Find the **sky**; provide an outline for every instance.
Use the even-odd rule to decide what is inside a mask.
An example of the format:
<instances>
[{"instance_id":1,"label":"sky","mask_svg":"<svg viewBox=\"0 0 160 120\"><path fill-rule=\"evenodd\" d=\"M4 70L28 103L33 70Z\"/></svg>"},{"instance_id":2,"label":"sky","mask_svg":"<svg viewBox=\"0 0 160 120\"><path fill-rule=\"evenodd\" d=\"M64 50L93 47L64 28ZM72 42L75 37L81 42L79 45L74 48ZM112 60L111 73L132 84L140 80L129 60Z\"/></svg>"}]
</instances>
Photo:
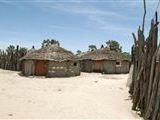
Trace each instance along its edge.
<instances>
[{"instance_id":1,"label":"sky","mask_svg":"<svg viewBox=\"0 0 160 120\"><path fill-rule=\"evenodd\" d=\"M142 26L143 8L143 0L0 0L0 49L5 49L9 44L24 46L22 47L30 48L34 45L37 49L41 47L41 44L44 39L55 39L59 41L61 46L71 51L76 52L77 50L86 51L88 50L88 46L92 44L97 46L98 49L103 44L104 46L107 40L115 40L119 42L125 52L130 52L133 41L132 32L137 32L137 27ZM145 34L147 35L149 28L151 20L154 16L155 11L159 0L146 0L147 6L147 11L145 27ZM159 18L160 16L160 6L159 8Z\"/></svg>"}]
</instances>

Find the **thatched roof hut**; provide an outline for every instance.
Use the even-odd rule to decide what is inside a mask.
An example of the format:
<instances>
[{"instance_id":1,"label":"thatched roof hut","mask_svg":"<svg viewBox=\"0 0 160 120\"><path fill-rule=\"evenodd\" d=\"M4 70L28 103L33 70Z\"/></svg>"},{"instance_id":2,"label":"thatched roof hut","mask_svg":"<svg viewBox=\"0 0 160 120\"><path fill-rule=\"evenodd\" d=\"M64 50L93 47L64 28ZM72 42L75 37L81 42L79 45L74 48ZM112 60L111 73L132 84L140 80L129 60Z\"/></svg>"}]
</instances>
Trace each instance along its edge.
<instances>
[{"instance_id":1,"label":"thatched roof hut","mask_svg":"<svg viewBox=\"0 0 160 120\"><path fill-rule=\"evenodd\" d=\"M99 49L92 51L86 53L79 58L83 59L98 60L125 60L129 61L131 59L127 57L121 53L109 50L108 48L102 48L100 49Z\"/></svg>"},{"instance_id":2,"label":"thatched roof hut","mask_svg":"<svg viewBox=\"0 0 160 120\"><path fill-rule=\"evenodd\" d=\"M87 72L94 72L111 73L128 73L129 71L130 62L130 58L127 57L121 53L109 50L108 48L100 48L102 49L98 49L93 51L88 52L80 57L81 61L81 70Z\"/></svg>"},{"instance_id":3,"label":"thatched roof hut","mask_svg":"<svg viewBox=\"0 0 160 120\"><path fill-rule=\"evenodd\" d=\"M27 55L20 59L22 60L24 64L24 68L23 73L26 75L42 75L52 77L60 77L71 76L75 76L80 74L79 65L79 63L76 56L71 52L61 47L56 44L53 44L42 48L38 50L32 51L34 52L29 52Z\"/></svg>"},{"instance_id":4,"label":"thatched roof hut","mask_svg":"<svg viewBox=\"0 0 160 120\"><path fill-rule=\"evenodd\" d=\"M76 60L77 58L73 53L59 46L55 45L51 45L47 46L38 50L36 50L32 52L31 52L22 58L21 59L29 60L33 59L31 60L42 60L57 61L61 61L72 60Z\"/></svg>"}]
</instances>

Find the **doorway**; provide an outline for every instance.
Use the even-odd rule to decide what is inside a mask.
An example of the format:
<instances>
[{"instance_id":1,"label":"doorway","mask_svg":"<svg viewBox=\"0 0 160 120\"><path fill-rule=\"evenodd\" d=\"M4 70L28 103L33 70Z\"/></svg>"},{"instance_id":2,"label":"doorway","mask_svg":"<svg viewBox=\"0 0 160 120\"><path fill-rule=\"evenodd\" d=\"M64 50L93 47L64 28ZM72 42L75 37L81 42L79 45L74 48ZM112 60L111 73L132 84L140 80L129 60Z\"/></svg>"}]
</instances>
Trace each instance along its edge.
<instances>
[{"instance_id":1,"label":"doorway","mask_svg":"<svg viewBox=\"0 0 160 120\"><path fill-rule=\"evenodd\" d=\"M35 66L35 74L38 76L46 76L48 72L48 68L47 61L36 61Z\"/></svg>"}]
</instances>

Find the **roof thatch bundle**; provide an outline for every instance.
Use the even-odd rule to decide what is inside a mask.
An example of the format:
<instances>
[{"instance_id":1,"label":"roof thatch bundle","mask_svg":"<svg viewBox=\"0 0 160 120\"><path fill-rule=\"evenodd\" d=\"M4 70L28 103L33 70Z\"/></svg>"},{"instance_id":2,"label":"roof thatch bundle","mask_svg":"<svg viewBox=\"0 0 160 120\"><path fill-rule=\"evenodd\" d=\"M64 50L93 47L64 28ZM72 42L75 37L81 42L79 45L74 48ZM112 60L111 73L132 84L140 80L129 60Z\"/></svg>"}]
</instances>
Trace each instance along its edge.
<instances>
[{"instance_id":1,"label":"roof thatch bundle","mask_svg":"<svg viewBox=\"0 0 160 120\"><path fill-rule=\"evenodd\" d=\"M88 52L80 57L81 60L87 59L92 60L125 60L129 61L131 59L129 58L124 55L122 54L124 53L121 53L109 50L108 48L100 48L102 49L93 50L95 51Z\"/></svg>"},{"instance_id":2,"label":"roof thatch bundle","mask_svg":"<svg viewBox=\"0 0 160 120\"><path fill-rule=\"evenodd\" d=\"M76 60L76 56L71 52L57 45L53 44L42 48L38 50L32 51L34 52L29 52L27 55L20 59L23 60L42 60L57 61L61 61L72 60Z\"/></svg>"}]
</instances>

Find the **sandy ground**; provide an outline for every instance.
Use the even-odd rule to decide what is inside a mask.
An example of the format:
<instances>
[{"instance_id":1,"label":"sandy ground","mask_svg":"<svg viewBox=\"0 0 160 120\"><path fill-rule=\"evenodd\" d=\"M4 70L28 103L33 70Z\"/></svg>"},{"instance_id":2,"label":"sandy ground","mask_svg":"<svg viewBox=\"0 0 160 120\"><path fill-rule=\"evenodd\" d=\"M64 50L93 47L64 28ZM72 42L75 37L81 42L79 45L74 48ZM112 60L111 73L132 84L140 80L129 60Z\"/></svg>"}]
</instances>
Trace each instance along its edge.
<instances>
[{"instance_id":1,"label":"sandy ground","mask_svg":"<svg viewBox=\"0 0 160 120\"><path fill-rule=\"evenodd\" d=\"M131 109L131 101L127 99L129 95L126 86L127 75L104 75L97 73L81 73L81 76L76 77L64 78L53 78L33 77L29 77L29 78L18 75L18 72L0 70L0 119L7 118L13 118L20 119L24 118L27 119L34 118L41 119L46 118L44 119L54 118L59 119L57 118L70 119L81 119L86 118L93 119L97 118L101 119L105 118L106 119L131 119L136 120L134 119L139 119L137 115Z\"/></svg>"}]
</instances>

